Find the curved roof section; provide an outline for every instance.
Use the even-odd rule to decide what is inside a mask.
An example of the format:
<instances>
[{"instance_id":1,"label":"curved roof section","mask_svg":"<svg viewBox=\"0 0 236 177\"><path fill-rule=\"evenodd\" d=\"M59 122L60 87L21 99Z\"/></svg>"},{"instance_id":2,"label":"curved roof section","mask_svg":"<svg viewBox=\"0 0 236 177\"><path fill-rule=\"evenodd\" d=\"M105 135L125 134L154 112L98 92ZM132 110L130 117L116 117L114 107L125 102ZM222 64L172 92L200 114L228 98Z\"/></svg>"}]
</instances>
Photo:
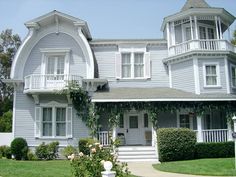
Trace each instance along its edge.
<instances>
[{"instance_id":1,"label":"curved roof section","mask_svg":"<svg viewBox=\"0 0 236 177\"><path fill-rule=\"evenodd\" d=\"M182 11L183 11L193 8L210 8L210 6L204 1L206 0L187 0L187 1L181 10Z\"/></svg>"}]
</instances>

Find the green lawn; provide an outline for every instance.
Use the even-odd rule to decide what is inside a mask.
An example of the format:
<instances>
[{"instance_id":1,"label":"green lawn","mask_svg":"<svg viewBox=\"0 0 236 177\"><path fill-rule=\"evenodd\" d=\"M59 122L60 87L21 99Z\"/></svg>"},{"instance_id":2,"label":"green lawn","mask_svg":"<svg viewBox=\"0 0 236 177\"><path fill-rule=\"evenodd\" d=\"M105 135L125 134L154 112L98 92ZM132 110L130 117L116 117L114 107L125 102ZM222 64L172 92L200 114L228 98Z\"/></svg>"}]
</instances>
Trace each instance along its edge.
<instances>
[{"instance_id":1,"label":"green lawn","mask_svg":"<svg viewBox=\"0 0 236 177\"><path fill-rule=\"evenodd\" d=\"M18 161L12 160L0 159L0 176L5 177L72 177L72 174L70 165L70 161L63 160L45 161ZM132 177L134 176L129 176Z\"/></svg>"},{"instance_id":2,"label":"green lawn","mask_svg":"<svg viewBox=\"0 0 236 177\"><path fill-rule=\"evenodd\" d=\"M153 165L155 169L157 169L161 171L177 173L188 174L198 175L215 176L236 176L236 171L234 168L234 158L222 158L218 159L207 159L193 160L185 161L169 162L158 164Z\"/></svg>"}]
</instances>

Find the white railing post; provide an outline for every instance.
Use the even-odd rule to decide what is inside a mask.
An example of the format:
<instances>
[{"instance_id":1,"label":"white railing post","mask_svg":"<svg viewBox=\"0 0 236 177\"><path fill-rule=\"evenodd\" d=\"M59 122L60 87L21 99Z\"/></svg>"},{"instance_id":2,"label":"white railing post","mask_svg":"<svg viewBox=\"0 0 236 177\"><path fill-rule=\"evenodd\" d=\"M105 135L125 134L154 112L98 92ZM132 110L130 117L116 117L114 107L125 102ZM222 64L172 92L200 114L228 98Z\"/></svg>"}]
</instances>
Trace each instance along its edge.
<instances>
[{"instance_id":1,"label":"white railing post","mask_svg":"<svg viewBox=\"0 0 236 177\"><path fill-rule=\"evenodd\" d=\"M197 125L198 135L197 133L198 137L197 135L197 141L199 142L203 142L203 138L202 127L202 117L201 116L197 116Z\"/></svg>"},{"instance_id":2,"label":"white railing post","mask_svg":"<svg viewBox=\"0 0 236 177\"><path fill-rule=\"evenodd\" d=\"M228 133L227 131L228 135L227 139L228 137L228 141L232 141L233 140L232 133L233 133L232 128L231 120L228 120L227 125Z\"/></svg>"}]
</instances>

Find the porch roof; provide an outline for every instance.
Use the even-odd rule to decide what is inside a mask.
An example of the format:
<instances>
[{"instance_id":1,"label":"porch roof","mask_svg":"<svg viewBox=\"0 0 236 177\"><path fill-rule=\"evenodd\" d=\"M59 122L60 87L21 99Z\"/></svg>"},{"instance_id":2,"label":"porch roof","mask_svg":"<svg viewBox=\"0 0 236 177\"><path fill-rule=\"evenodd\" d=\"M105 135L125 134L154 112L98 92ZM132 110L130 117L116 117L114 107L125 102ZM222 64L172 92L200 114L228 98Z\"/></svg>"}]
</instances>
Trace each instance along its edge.
<instances>
[{"instance_id":1,"label":"porch roof","mask_svg":"<svg viewBox=\"0 0 236 177\"><path fill-rule=\"evenodd\" d=\"M162 88L111 88L110 90L106 91L96 92L93 94L92 101L95 102L124 102L143 101L236 101L236 95L230 94L217 93L207 94L202 94L198 95L193 93L171 88L164 87Z\"/></svg>"}]
</instances>

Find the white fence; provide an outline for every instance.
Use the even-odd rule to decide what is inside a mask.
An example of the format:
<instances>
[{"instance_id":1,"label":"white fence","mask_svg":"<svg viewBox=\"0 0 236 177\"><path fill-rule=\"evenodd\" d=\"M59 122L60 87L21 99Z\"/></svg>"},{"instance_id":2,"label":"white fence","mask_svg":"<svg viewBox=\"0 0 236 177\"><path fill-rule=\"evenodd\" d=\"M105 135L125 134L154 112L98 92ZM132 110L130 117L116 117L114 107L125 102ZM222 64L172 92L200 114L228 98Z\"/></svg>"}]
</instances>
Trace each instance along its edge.
<instances>
[{"instance_id":1,"label":"white fence","mask_svg":"<svg viewBox=\"0 0 236 177\"><path fill-rule=\"evenodd\" d=\"M203 137L203 141L206 142L226 142L228 139L228 130L226 129L213 129L209 130L204 130L202 131Z\"/></svg>"},{"instance_id":2,"label":"white fence","mask_svg":"<svg viewBox=\"0 0 236 177\"><path fill-rule=\"evenodd\" d=\"M14 133L0 133L0 146L4 145L8 145L9 146L14 137L13 134Z\"/></svg>"},{"instance_id":3,"label":"white fence","mask_svg":"<svg viewBox=\"0 0 236 177\"><path fill-rule=\"evenodd\" d=\"M101 131L99 132L98 133L98 138L101 145L105 146L110 145L110 139L109 132L107 131Z\"/></svg>"}]
</instances>

